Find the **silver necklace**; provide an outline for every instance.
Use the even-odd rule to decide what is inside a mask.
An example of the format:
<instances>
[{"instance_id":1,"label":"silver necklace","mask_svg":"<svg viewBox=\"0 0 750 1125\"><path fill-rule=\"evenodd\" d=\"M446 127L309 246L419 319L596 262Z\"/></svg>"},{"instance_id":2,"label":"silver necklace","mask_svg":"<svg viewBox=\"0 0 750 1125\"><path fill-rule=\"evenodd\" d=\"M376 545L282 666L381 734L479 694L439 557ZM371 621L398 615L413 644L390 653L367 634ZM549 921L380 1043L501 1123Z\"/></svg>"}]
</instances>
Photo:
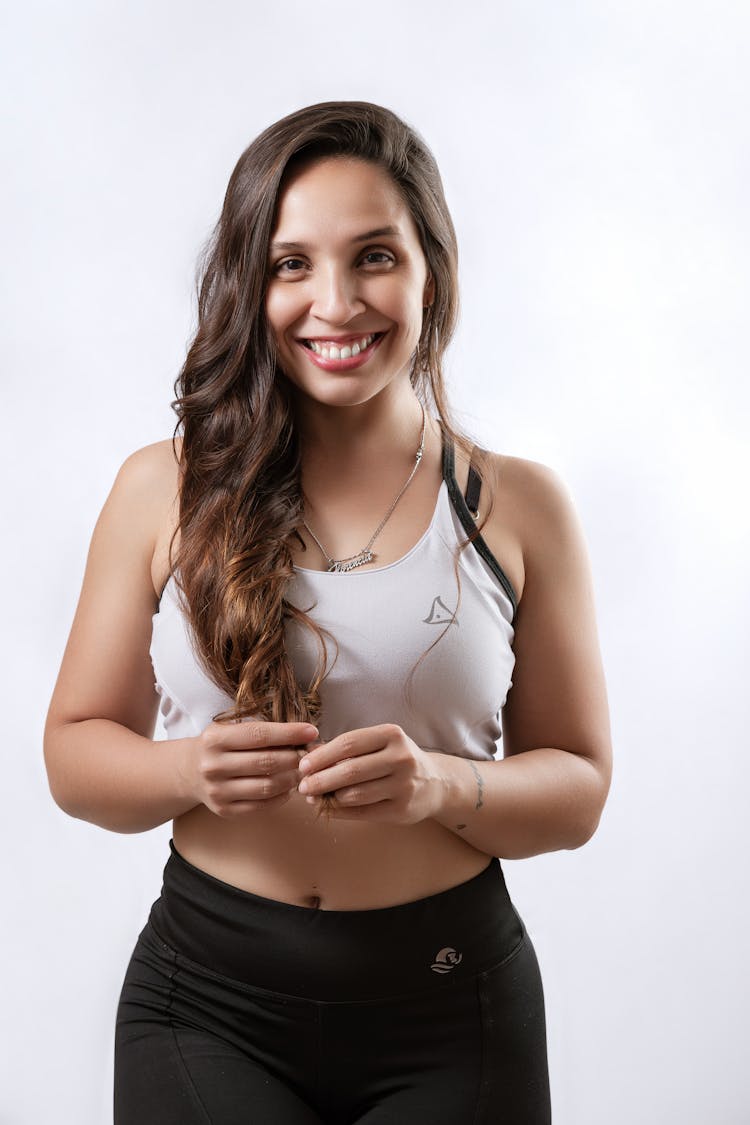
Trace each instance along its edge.
<instances>
[{"instance_id":1,"label":"silver necklace","mask_svg":"<svg viewBox=\"0 0 750 1125\"><path fill-rule=\"evenodd\" d=\"M391 516L397 504L411 482L418 468L423 455L426 425L425 407L420 403L422 410L422 427L420 444L415 457L415 464L408 478L397 495L383 519L364 548L358 553L343 559L333 559L327 552L320 541L304 519L303 524L321 551L328 563L327 572L345 573L375 560L377 556L371 549L374 542Z\"/></svg>"}]
</instances>

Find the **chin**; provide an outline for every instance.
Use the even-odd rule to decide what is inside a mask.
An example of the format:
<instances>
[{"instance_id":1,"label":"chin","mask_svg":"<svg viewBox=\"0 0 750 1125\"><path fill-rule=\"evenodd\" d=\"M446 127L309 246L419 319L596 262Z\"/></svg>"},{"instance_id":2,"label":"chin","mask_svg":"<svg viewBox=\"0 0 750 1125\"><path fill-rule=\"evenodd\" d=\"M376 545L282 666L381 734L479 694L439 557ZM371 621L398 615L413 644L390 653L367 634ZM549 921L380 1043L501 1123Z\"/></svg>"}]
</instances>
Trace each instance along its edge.
<instances>
[{"instance_id":1,"label":"chin","mask_svg":"<svg viewBox=\"0 0 750 1125\"><path fill-rule=\"evenodd\" d=\"M325 406L336 407L356 406L368 401L381 392L389 384L375 385L361 381L356 382L352 379L344 380L340 378L336 384L332 380L326 385L312 385L308 383L303 385L300 381L290 380L296 397Z\"/></svg>"},{"instance_id":2,"label":"chin","mask_svg":"<svg viewBox=\"0 0 750 1125\"><path fill-rule=\"evenodd\" d=\"M399 373L390 376L382 375L378 378L368 377L359 372L331 374L320 371L311 378L309 372L304 379L296 372L290 375L285 370L284 375L291 388L293 395L324 405L333 406L342 406L357 405L372 399L399 377Z\"/></svg>"}]
</instances>

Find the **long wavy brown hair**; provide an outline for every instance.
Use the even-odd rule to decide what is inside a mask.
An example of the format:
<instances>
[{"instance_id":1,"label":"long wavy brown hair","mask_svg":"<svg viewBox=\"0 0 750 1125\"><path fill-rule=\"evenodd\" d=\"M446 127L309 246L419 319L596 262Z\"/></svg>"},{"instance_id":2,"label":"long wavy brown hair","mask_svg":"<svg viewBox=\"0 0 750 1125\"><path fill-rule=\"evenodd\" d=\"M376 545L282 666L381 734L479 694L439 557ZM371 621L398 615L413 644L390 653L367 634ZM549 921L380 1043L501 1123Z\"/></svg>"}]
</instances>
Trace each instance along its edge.
<instances>
[{"instance_id":1,"label":"long wavy brown hair","mask_svg":"<svg viewBox=\"0 0 750 1125\"><path fill-rule=\"evenodd\" d=\"M215 716L217 722L253 717L274 721L318 720L321 712L320 685L326 671L325 633L306 612L287 601L284 590L293 574L292 545L301 538L302 515L300 444L294 420L290 385L277 362L275 343L264 312L268 275L269 246L285 181L303 162L326 156L347 156L374 162L388 172L408 204L434 284L434 301L426 310L410 376L416 395L466 453L472 445L452 421L444 384L442 361L455 327L458 310L456 238L436 162L421 137L390 110L367 102L339 101L305 107L268 127L245 149L231 175L218 222L203 253L198 273L198 325L175 385L176 439L181 430L179 518L170 546L170 563L201 661L212 680L235 701L233 707ZM285 647L285 624L293 618L315 634L321 657L311 684L299 684Z\"/></svg>"}]
</instances>

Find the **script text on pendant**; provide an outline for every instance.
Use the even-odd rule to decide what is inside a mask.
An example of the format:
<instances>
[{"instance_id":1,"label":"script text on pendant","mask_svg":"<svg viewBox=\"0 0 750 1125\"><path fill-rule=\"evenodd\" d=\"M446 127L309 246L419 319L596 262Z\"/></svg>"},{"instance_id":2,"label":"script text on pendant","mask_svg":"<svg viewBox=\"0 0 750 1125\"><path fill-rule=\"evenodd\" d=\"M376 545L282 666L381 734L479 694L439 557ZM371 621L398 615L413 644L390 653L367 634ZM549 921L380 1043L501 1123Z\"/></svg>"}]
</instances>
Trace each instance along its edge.
<instances>
[{"instance_id":1,"label":"script text on pendant","mask_svg":"<svg viewBox=\"0 0 750 1125\"><path fill-rule=\"evenodd\" d=\"M344 573L366 564L374 560L376 556L372 551L366 550L348 560L332 560L328 568L328 572Z\"/></svg>"}]
</instances>

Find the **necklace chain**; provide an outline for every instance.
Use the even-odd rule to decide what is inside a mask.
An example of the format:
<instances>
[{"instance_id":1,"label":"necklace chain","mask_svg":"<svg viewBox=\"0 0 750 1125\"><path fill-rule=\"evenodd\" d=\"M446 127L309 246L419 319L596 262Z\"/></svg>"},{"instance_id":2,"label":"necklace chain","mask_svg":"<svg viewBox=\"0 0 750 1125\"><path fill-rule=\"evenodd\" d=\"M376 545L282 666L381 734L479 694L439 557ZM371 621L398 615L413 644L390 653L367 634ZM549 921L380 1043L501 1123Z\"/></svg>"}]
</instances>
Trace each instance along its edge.
<instances>
[{"instance_id":1,"label":"necklace chain","mask_svg":"<svg viewBox=\"0 0 750 1125\"><path fill-rule=\"evenodd\" d=\"M365 547L357 554L338 560L332 558L304 519L303 524L321 551L328 563L327 572L345 573L374 560L378 557L371 549L373 544L395 509L399 501L411 482L420 464L424 451L424 446L426 426L426 418L424 406L420 403L422 410L422 426L420 444L415 456L415 463L407 479Z\"/></svg>"}]
</instances>

